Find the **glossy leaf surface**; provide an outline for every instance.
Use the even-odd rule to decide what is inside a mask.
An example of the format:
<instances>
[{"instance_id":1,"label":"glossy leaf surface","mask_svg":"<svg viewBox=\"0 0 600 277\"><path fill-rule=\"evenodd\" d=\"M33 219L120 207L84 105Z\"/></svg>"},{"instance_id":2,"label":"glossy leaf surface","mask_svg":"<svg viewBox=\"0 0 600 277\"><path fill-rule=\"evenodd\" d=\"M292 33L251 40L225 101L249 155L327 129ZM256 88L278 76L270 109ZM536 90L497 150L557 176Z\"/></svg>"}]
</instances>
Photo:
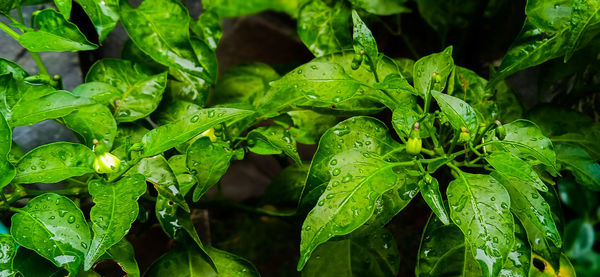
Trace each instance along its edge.
<instances>
[{"instance_id":1,"label":"glossy leaf surface","mask_svg":"<svg viewBox=\"0 0 600 277\"><path fill-rule=\"evenodd\" d=\"M211 108L204 109L195 114L172 123L161 126L150 131L142 138L143 148L143 156L152 156L158 154L182 143L218 124L224 122L232 123L236 121L249 116L253 114L253 111L228 108Z\"/></svg>"},{"instance_id":2,"label":"glossy leaf surface","mask_svg":"<svg viewBox=\"0 0 600 277\"><path fill-rule=\"evenodd\" d=\"M298 21L298 35L311 52L317 57L340 51L351 45L351 38L348 30L350 27L350 19L351 15L350 10L344 2L335 2L333 7L329 7L324 1L318 0L307 1L299 10Z\"/></svg>"},{"instance_id":3,"label":"glossy leaf surface","mask_svg":"<svg viewBox=\"0 0 600 277\"><path fill-rule=\"evenodd\" d=\"M5 119L1 112L0 114L0 188L2 188L8 184L16 175L16 170L14 166L9 162L8 157L11 150L12 142L12 130Z\"/></svg>"},{"instance_id":4,"label":"glossy leaf surface","mask_svg":"<svg viewBox=\"0 0 600 277\"><path fill-rule=\"evenodd\" d=\"M260 275L254 266L246 260L240 257L230 253L207 246L207 251L212 260L214 260L219 272L217 274L204 259L200 252L191 248L186 249L180 248L175 249L164 255L152 265L144 275L150 277L156 277L168 275L173 275L184 277L202 276L213 277L240 276L238 277L258 277Z\"/></svg>"},{"instance_id":5,"label":"glossy leaf surface","mask_svg":"<svg viewBox=\"0 0 600 277\"><path fill-rule=\"evenodd\" d=\"M99 104L83 107L75 112L64 117L64 121L67 127L81 135L83 139L84 144L90 148L95 147L96 152L100 153L111 150L117 131L117 124L110 110L106 106ZM98 143L95 145L93 140L97 140Z\"/></svg>"},{"instance_id":6,"label":"glossy leaf surface","mask_svg":"<svg viewBox=\"0 0 600 277\"><path fill-rule=\"evenodd\" d=\"M577 182L592 190L600 190L600 164L592 160L586 152L581 148L567 144L560 144L556 147L557 161L562 165L564 169L571 171Z\"/></svg>"},{"instance_id":7,"label":"glossy leaf surface","mask_svg":"<svg viewBox=\"0 0 600 277\"><path fill-rule=\"evenodd\" d=\"M94 64L87 73L86 78L86 82L102 82L107 83L118 89L120 95L114 99L114 115L117 122L130 122L144 117L148 115L157 108L166 86L167 78L166 73L152 75L148 70L129 61L118 59L102 59Z\"/></svg>"},{"instance_id":8,"label":"glossy leaf surface","mask_svg":"<svg viewBox=\"0 0 600 277\"><path fill-rule=\"evenodd\" d=\"M0 276L8 277L9 276L13 276L17 272L13 268L13 261L17 253L17 245L13 237L9 234L0 234Z\"/></svg>"},{"instance_id":9,"label":"glossy leaf surface","mask_svg":"<svg viewBox=\"0 0 600 277\"><path fill-rule=\"evenodd\" d=\"M125 239L123 239L117 243L107 250L100 260L106 259L110 259L118 263L122 270L126 273L128 277L137 277L141 276L139 270L139 268L134 256L134 247Z\"/></svg>"},{"instance_id":10,"label":"glossy leaf surface","mask_svg":"<svg viewBox=\"0 0 600 277\"><path fill-rule=\"evenodd\" d=\"M98 35L98 39L101 43L115 27L119 19L118 6L118 0L106 0L102 1L94 0L74 0L79 3L92 22L95 28Z\"/></svg>"},{"instance_id":11,"label":"glossy leaf surface","mask_svg":"<svg viewBox=\"0 0 600 277\"><path fill-rule=\"evenodd\" d=\"M510 153L504 152L495 152L490 155L485 157L486 161L498 172L503 175L511 176L520 180L529 186L538 189L536 190L547 191L548 189L546 185L545 185L539 177L527 163L515 156Z\"/></svg>"},{"instance_id":12,"label":"glossy leaf surface","mask_svg":"<svg viewBox=\"0 0 600 277\"><path fill-rule=\"evenodd\" d=\"M305 220L302 228L300 248L301 256L298 269L302 269L316 247L335 236L348 234L366 222L373 213L377 199L384 193L402 181L394 170L394 164L384 161L382 157L375 153L357 150L347 150L332 157L329 162L331 179L324 192L319 198L316 206L310 211Z\"/></svg>"},{"instance_id":13,"label":"glossy leaf surface","mask_svg":"<svg viewBox=\"0 0 600 277\"><path fill-rule=\"evenodd\" d=\"M93 180L89 182L88 187L89 192L95 204L90 211L90 220L92 223L92 229L94 233L89 250L86 255L84 265L84 269L90 269L95 261L96 261L111 247L123 239L131 227L131 224L136 220L138 213L138 205L137 200L146 190L146 183L143 175L135 174L134 175L126 176L114 183L109 183L99 180Z\"/></svg>"},{"instance_id":14,"label":"glossy leaf surface","mask_svg":"<svg viewBox=\"0 0 600 277\"><path fill-rule=\"evenodd\" d=\"M82 212L69 198L52 193L47 193L34 198L18 213L12 216L11 233L17 243L24 247L34 250L43 257L53 262L56 266L64 267L72 274L76 274L79 268L82 264L91 239L88 225Z\"/></svg>"},{"instance_id":15,"label":"glossy leaf surface","mask_svg":"<svg viewBox=\"0 0 600 277\"><path fill-rule=\"evenodd\" d=\"M315 250L313 259L309 260L302 272L302 277L321 276L338 276L342 277L359 276L397 276L400 264L400 254L395 240L390 231L384 228L372 233L368 236L360 237L351 237L347 239L338 241L331 241L321 245Z\"/></svg>"},{"instance_id":16,"label":"glossy leaf surface","mask_svg":"<svg viewBox=\"0 0 600 277\"><path fill-rule=\"evenodd\" d=\"M556 165L556 155L551 140L543 135L538 126L533 122L525 120L517 120L504 126L507 132L506 136L503 140L493 141L494 145L512 153L514 155L526 160L532 164L537 164L542 163L548 166L549 170L555 171Z\"/></svg>"},{"instance_id":17,"label":"glossy leaf surface","mask_svg":"<svg viewBox=\"0 0 600 277\"><path fill-rule=\"evenodd\" d=\"M187 167L193 175L198 184L193 193L193 201L198 201L206 192L210 188L219 181L226 172L229 167L230 161L234 153L227 143L220 141L213 142L208 138L202 138L197 140L188 148L185 161Z\"/></svg>"},{"instance_id":18,"label":"glossy leaf surface","mask_svg":"<svg viewBox=\"0 0 600 277\"><path fill-rule=\"evenodd\" d=\"M18 38L19 43L32 52L53 51L79 51L96 49L98 46L88 41L84 35L80 32L76 25L68 21L63 14L58 13L53 9L45 9L34 15L34 20L33 25L39 29L33 32L26 32Z\"/></svg>"},{"instance_id":19,"label":"glossy leaf surface","mask_svg":"<svg viewBox=\"0 0 600 277\"><path fill-rule=\"evenodd\" d=\"M371 63L375 68L379 58L378 55L379 54L376 42L371 32L355 10L352 11L353 31L353 46L355 53L360 53L361 51L365 51Z\"/></svg>"},{"instance_id":20,"label":"glossy leaf surface","mask_svg":"<svg viewBox=\"0 0 600 277\"><path fill-rule=\"evenodd\" d=\"M174 0L152 0L145 1L137 7L133 8L126 2L120 2L120 7L121 21L133 42L144 52L158 62L166 66L178 68L198 76L206 76L206 70L198 60L195 52L190 41L189 28L190 17L186 8L181 2Z\"/></svg>"},{"instance_id":21,"label":"glossy leaf surface","mask_svg":"<svg viewBox=\"0 0 600 277\"><path fill-rule=\"evenodd\" d=\"M154 188L157 190L158 194L166 199L175 203L189 213L189 208L180 189L175 176L166 159L160 155L144 158L139 161L129 172L133 174L136 172L142 174L146 179L148 181L153 184Z\"/></svg>"},{"instance_id":22,"label":"glossy leaf surface","mask_svg":"<svg viewBox=\"0 0 600 277\"><path fill-rule=\"evenodd\" d=\"M432 177L431 183L428 184L425 180L426 179L422 179L417 183L421 191L421 194L423 198L442 223L446 224L450 223L449 217L444 206L444 202L439 189L439 183L436 179Z\"/></svg>"},{"instance_id":23,"label":"glossy leaf surface","mask_svg":"<svg viewBox=\"0 0 600 277\"><path fill-rule=\"evenodd\" d=\"M452 48L448 47L444 51L426 56L416 61L414 65L413 74L413 78L414 84L413 84L419 95L425 97L430 90L434 90L439 92L443 91L449 76L454 67L454 62L451 55L452 53ZM434 80L434 73L439 75L441 81Z\"/></svg>"},{"instance_id":24,"label":"glossy leaf surface","mask_svg":"<svg viewBox=\"0 0 600 277\"><path fill-rule=\"evenodd\" d=\"M401 145L392 139L386 126L380 121L374 118L368 117L353 117L339 123L325 132L321 138L316 152L313 157L302 196L300 206L305 209L314 206L331 178L330 171L330 159L337 154L350 149L358 149L375 153L379 155L386 155Z\"/></svg>"},{"instance_id":25,"label":"glossy leaf surface","mask_svg":"<svg viewBox=\"0 0 600 277\"><path fill-rule=\"evenodd\" d=\"M80 176L89 173L94 172L93 163L95 156L93 152L84 145L67 142L56 142L38 147L25 154L16 165L17 169L17 173L13 182L18 183L34 183L38 182L47 183L55 183L74 176Z\"/></svg>"},{"instance_id":26,"label":"glossy leaf surface","mask_svg":"<svg viewBox=\"0 0 600 277\"><path fill-rule=\"evenodd\" d=\"M436 100L442 112L447 116L449 121L452 126L456 131L460 131L462 126L466 127L470 134L476 134L477 129L479 125L477 115L475 110L468 104L462 100L453 96L435 91L432 91L432 95Z\"/></svg>"},{"instance_id":27,"label":"glossy leaf surface","mask_svg":"<svg viewBox=\"0 0 600 277\"><path fill-rule=\"evenodd\" d=\"M248 135L248 149L254 153L266 155L284 153L291 158L298 164L303 164L297 150L296 141L288 130L284 127L277 125L272 125L265 127L260 127L251 131Z\"/></svg>"},{"instance_id":28,"label":"glossy leaf surface","mask_svg":"<svg viewBox=\"0 0 600 277\"><path fill-rule=\"evenodd\" d=\"M501 271L503 263L508 257L512 246L515 240L514 235L514 223L510 208L511 204L509 194L503 186L491 176L474 174L462 173L460 177L450 182L447 191L448 201L450 208L450 216L463 233L469 245L471 254L480 265L483 276L495 276Z\"/></svg>"}]
</instances>

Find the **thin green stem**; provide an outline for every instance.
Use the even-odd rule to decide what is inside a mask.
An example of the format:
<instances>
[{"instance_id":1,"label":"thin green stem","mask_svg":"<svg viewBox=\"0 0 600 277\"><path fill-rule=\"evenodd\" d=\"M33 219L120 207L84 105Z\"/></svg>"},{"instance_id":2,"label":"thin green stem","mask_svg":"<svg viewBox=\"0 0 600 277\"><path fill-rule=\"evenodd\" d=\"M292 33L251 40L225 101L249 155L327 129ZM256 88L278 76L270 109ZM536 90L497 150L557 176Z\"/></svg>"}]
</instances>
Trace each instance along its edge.
<instances>
[{"instance_id":1,"label":"thin green stem","mask_svg":"<svg viewBox=\"0 0 600 277\"><path fill-rule=\"evenodd\" d=\"M12 211L16 213L22 213L23 211L22 209L13 207L8 207L8 210L11 211Z\"/></svg>"},{"instance_id":2,"label":"thin green stem","mask_svg":"<svg viewBox=\"0 0 600 277\"><path fill-rule=\"evenodd\" d=\"M222 200L216 200L212 201L200 202L193 204L195 208L232 208L247 212L265 215L271 216L284 217L294 216L296 213L296 211L279 211L249 206L239 203L230 201Z\"/></svg>"},{"instance_id":3,"label":"thin green stem","mask_svg":"<svg viewBox=\"0 0 600 277\"><path fill-rule=\"evenodd\" d=\"M427 148L422 148L421 151L421 153L427 154L429 156L436 156L436 154L433 150L425 149Z\"/></svg>"},{"instance_id":4,"label":"thin green stem","mask_svg":"<svg viewBox=\"0 0 600 277\"><path fill-rule=\"evenodd\" d=\"M24 21L24 19L22 11L21 5L18 5L17 8L19 21L21 24L25 24Z\"/></svg>"},{"instance_id":5,"label":"thin green stem","mask_svg":"<svg viewBox=\"0 0 600 277\"><path fill-rule=\"evenodd\" d=\"M38 53L36 52L30 52L30 53L32 57L39 69L41 74L45 75L50 76Z\"/></svg>"},{"instance_id":6,"label":"thin green stem","mask_svg":"<svg viewBox=\"0 0 600 277\"><path fill-rule=\"evenodd\" d=\"M7 33L8 35L12 37L16 40L18 41L20 35L8 26L2 22L0 22L0 29Z\"/></svg>"}]
</instances>

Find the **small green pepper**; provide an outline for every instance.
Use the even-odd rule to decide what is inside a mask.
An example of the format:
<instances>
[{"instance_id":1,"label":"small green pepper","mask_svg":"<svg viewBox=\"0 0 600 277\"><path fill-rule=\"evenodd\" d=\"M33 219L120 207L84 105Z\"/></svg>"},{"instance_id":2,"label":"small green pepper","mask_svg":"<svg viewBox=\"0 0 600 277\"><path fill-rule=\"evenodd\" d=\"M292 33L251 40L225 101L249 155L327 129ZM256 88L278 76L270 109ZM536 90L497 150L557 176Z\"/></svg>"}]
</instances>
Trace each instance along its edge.
<instances>
[{"instance_id":1,"label":"small green pepper","mask_svg":"<svg viewBox=\"0 0 600 277\"><path fill-rule=\"evenodd\" d=\"M351 67L353 70L357 70L360 66L363 60L363 53L361 52L357 52L359 53L355 53L355 54L352 61L351 66Z\"/></svg>"}]
</instances>

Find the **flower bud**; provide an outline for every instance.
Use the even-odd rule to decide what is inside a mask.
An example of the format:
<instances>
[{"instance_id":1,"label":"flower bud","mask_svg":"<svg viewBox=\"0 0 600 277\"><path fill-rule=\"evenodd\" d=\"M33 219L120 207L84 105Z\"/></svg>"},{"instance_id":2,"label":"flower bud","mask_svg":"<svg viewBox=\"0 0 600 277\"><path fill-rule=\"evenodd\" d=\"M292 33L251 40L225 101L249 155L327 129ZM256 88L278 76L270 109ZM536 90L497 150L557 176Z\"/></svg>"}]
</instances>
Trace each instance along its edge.
<instances>
[{"instance_id":1,"label":"flower bud","mask_svg":"<svg viewBox=\"0 0 600 277\"><path fill-rule=\"evenodd\" d=\"M209 138L211 142L216 142L217 138L217 136L215 134L215 129L213 128L211 128L207 130L200 134L201 137L207 137Z\"/></svg>"},{"instance_id":2,"label":"flower bud","mask_svg":"<svg viewBox=\"0 0 600 277\"><path fill-rule=\"evenodd\" d=\"M441 75L439 73L435 72L433 73L432 74L432 78L434 82L439 83L442 81Z\"/></svg>"},{"instance_id":3,"label":"flower bud","mask_svg":"<svg viewBox=\"0 0 600 277\"><path fill-rule=\"evenodd\" d=\"M120 165L120 159L116 156L108 152L104 152L104 153L97 156L96 157L93 164L94 170L98 173L111 173L115 172L119 169Z\"/></svg>"},{"instance_id":4,"label":"flower bud","mask_svg":"<svg viewBox=\"0 0 600 277\"><path fill-rule=\"evenodd\" d=\"M406 144L406 152L412 155L416 155L420 153L422 148L422 141L420 137L420 133L419 128L420 124L419 122L415 122L413 129L410 134L408 140Z\"/></svg>"},{"instance_id":5,"label":"flower bud","mask_svg":"<svg viewBox=\"0 0 600 277\"><path fill-rule=\"evenodd\" d=\"M462 126L461 128L461 132L459 136L458 143L463 144L465 144L471 140L471 137L469 132L465 126Z\"/></svg>"},{"instance_id":6,"label":"flower bud","mask_svg":"<svg viewBox=\"0 0 600 277\"><path fill-rule=\"evenodd\" d=\"M496 120L496 122L495 123L499 126L496 129L496 136L501 140L503 140L506 136L506 130L504 126L502 125L500 121Z\"/></svg>"}]
</instances>

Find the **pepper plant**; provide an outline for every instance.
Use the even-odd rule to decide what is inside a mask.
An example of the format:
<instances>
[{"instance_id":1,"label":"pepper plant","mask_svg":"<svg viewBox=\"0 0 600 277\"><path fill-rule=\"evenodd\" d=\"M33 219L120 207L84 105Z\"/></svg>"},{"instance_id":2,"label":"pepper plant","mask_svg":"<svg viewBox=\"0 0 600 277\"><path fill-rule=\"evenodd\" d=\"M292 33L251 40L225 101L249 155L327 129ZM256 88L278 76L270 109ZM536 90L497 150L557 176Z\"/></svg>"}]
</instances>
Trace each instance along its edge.
<instances>
[{"instance_id":1,"label":"pepper plant","mask_svg":"<svg viewBox=\"0 0 600 277\"><path fill-rule=\"evenodd\" d=\"M367 23L386 16L410 13L412 2L379 0L237 1L204 0L202 15L193 19L179 0L145 0L135 7L127 1L76 0L95 27L97 38L89 39L69 20L73 1L54 0L55 7L34 12L30 24L22 20L21 6L41 1L1 0L0 10L10 24L0 23L0 28L28 50L39 67L39 74L31 74L10 60L0 58L0 182L3 214L10 215L10 234L1 234L0 276L94 276L101 261L113 260L127 276L141 276L134 249L126 237L136 224L155 223L177 244L146 269L143 276L260 276L250 261L202 242L190 215L207 201L210 188L219 184L231 165L250 155L274 155L287 166L271 185L264 196L295 203L290 206L249 206L225 200L221 205L291 222L300 238L298 256L290 258L302 276L398 276L401 261L396 234L385 226L411 203L423 200L432 212L423 231L414 271L419 276L576 276L565 253L564 219L557 190L600 190L600 173L597 123L572 110L538 109L525 119L521 104L505 78L516 72L558 58L547 86L575 78L564 94L586 95L582 88L598 81L597 61L581 66L585 53L598 53L599 2L595 0L526 1L524 26L497 67L491 68L490 81L454 62L452 45L416 59L390 58L381 52ZM263 63L248 63L230 67L218 77L216 50L222 37L221 20L267 10L282 12L297 20L297 35L316 58L282 73ZM62 89L61 77L48 72L37 52L50 51L84 51L97 49L120 21L129 36L120 58L98 59L85 74L85 81L70 92ZM12 139L12 129L51 119L76 132L81 143L54 142L23 153ZM454 23L451 11L442 13L438 2L421 0L415 2L424 20L443 38ZM309 156L299 153L298 144L317 146ZM483 1L486 13L502 1ZM579 205L572 199L564 192L566 205ZM578 58L578 66L562 62ZM558 122L553 112L565 114ZM466 12L475 1L466 1Z\"/></svg>"}]
</instances>

